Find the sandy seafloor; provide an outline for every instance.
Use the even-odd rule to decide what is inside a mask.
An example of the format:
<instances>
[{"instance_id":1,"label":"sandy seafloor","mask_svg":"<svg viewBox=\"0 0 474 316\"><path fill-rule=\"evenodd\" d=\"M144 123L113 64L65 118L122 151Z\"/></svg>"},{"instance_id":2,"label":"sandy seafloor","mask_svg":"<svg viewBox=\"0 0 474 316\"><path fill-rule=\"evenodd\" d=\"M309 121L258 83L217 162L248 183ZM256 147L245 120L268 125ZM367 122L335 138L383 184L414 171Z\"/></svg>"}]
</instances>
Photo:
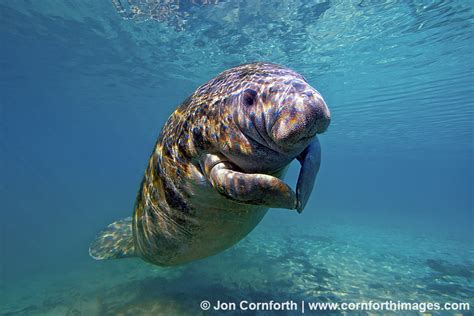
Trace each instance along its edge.
<instances>
[{"instance_id":1,"label":"sandy seafloor","mask_svg":"<svg viewBox=\"0 0 474 316\"><path fill-rule=\"evenodd\" d=\"M267 223L256 228L248 237L232 248L216 256L180 267L162 268L145 263L138 259L126 259L111 261L90 261L66 272L58 272L54 274L39 274L32 278L8 286L1 299L0 315L188 315L211 314L239 315L248 314L239 310L223 312L202 312L199 307L201 300L236 302L243 300L258 302L274 301L353 302L383 302L387 300L409 302L467 302L474 306L474 252L473 245L449 236L418 233L407 234L406 230L375 227L345 223L323 222L317 224L294 220L279 224ZM375 315L389 314L419 315L419 312L358 312L334 312L326 314ZM435 312L430 315L472 315L472 312ZM300 310L296 312L273 312L278 315L300 314Z\"/></svg>"}]
</instances>

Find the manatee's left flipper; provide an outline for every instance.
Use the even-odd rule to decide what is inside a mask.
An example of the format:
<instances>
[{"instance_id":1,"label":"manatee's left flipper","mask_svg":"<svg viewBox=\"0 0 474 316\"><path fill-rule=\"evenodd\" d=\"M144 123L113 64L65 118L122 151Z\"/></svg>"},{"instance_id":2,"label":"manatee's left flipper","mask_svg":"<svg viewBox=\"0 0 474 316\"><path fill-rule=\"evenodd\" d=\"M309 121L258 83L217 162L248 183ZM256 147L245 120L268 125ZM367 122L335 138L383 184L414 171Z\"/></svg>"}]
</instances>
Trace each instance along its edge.
<instances>
[{"instance_id":1,"label":"manatee's left flipper","mask_svg":"<svg viewBox=\"0 0 474 316\"><path fill-rule=\"evenodd\" d=\"M279 178L264 174L248 174L234 170L235 166L215 155L208 155L204 160L204 169L207 177L213 187L219 192L229 198L245 204L259 205L276 208L296 209L296 195L292 189Z\"/></svg>"},{"instance_id":2,"label":"manatee's left flipper","mask_svg":"<svg viewBox=\"0 0 474 316\"><path fill-rule=\"evenodd\" d=\"M297 158L301 164L301 168L298 179L296 192L297 198L297 210L300 214L306 205L313 188L318 171L319 171L321 159L321 149L319 141L316 137L313 142L309 144L301 154Z\"/></svg>"}]
</instances>

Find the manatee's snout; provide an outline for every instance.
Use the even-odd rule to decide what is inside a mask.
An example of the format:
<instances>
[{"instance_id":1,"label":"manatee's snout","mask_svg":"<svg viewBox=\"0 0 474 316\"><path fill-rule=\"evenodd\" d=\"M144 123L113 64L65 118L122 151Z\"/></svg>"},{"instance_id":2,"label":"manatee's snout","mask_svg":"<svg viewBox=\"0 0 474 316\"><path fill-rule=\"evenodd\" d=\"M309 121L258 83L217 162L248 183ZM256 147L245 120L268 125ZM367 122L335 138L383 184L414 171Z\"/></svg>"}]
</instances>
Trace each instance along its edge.
<instances>
[{"instance_id":1,"label":"manatee's snout","mask_svg":"<svg viewBox=\"0 0 474 316\"><path fill-rule=\"evenodd\" d=\"M330 112L325 102L319 93L314 90L303 94L296 97L290 96L288 101L280 108L273 126L271 132L273 140L280 146L285 149L292 149L308 143L318 134L325 132L330 123Z\"/></svg>"}]
</instances>

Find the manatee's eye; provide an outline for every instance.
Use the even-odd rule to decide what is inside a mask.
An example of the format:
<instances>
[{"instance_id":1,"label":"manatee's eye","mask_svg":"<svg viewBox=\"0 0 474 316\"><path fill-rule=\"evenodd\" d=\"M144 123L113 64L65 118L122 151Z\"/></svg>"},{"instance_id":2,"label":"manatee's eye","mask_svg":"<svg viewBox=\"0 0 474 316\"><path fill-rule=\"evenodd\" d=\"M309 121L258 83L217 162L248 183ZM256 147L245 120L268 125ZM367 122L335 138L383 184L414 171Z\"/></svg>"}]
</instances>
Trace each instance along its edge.
<instances>
[{"instance_id":1,"label":"manatee's eye","mask_svg":"<svg viewBox=\"0 0 474 316\"><path fill-rule=\"evenodd\" d=\"M257 93L255 90L250 89L246 89L243 93L243 104L246 106L250 106L254 105L255 101L256 101Z\"/></svg>"}]
</instances>

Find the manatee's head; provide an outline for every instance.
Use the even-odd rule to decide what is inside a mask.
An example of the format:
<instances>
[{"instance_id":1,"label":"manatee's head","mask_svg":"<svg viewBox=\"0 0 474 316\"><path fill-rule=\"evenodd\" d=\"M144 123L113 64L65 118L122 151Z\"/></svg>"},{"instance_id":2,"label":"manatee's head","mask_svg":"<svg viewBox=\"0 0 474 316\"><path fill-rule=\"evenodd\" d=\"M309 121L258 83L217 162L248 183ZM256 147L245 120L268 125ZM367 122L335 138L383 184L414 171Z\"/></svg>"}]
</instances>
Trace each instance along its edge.
<instances>
[{"instance_id":1,"label":"manatee's head","mask_svg":"<svg viewBox=\"0 0 474 316\"><path fill-rule=\"evenodd\" d=\"M289 69L277 65L265 63L255 63L240 66L232 69L235 82L232 93L231 106L234 110L234 120L242 133L251 139L279 153L294 156L298 154L313 140L316 135L325 132L330 123L330 112L325 102L319 92L309 85L303 76Z\"/></svg>"},{"instance_id":2,"label":"manatee's head","mask_svg":"<svg viewBox=\"0 0 474 316\"><path fill-rule=\"evenodd\" d=\"M267 63L252 63L235 67L223 72L198 89L193 97L199 98L209 112L217 115L210 115L218 118L217 123L207 127L212 129L218 127L214 132L217 149L232 162L242 169L248 172L269 172L281 169L302 152L318 133L322 133L328 128L330 121L330 112L319 92L309 85L303 76L287 68L278 65Z\"/></svg>"}]
</instances>

